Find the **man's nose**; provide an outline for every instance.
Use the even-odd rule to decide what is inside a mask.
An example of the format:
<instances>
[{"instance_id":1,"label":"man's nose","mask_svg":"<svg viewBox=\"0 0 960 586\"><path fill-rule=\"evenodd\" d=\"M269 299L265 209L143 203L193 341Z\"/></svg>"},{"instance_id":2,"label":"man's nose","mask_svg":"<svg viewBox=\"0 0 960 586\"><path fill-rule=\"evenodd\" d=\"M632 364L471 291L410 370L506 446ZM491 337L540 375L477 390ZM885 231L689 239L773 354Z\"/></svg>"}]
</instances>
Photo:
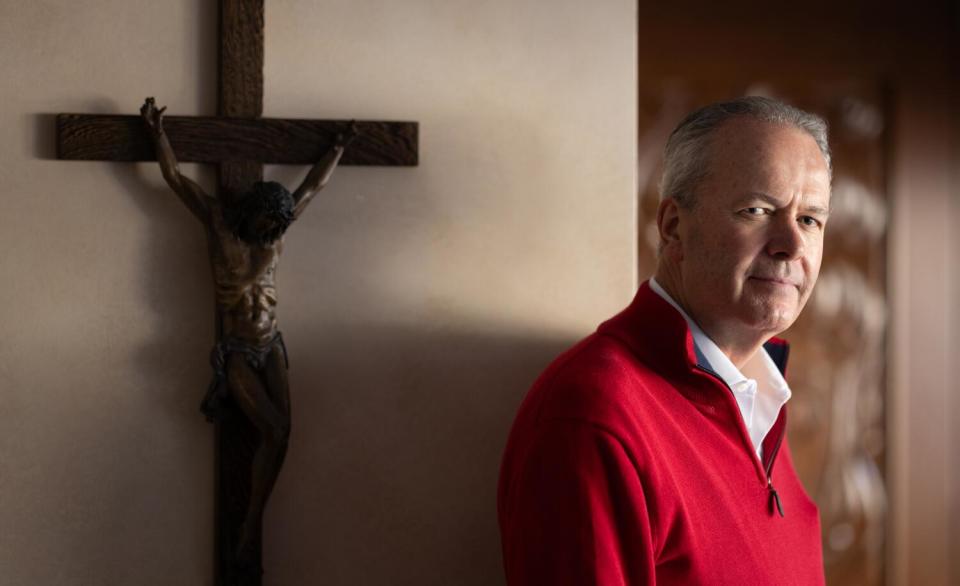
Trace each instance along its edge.
<instances>
[{"instance_id":1,"label":"man's nose","mask_svg":"<svg viewBox=\"0 0 960 586\"><path fill-rule=\"evenodd\" d=\"M800 224L792 217L781 217L772 223L767 247L767 251L770 256L782 260L794 260L803 256L806 244Z\"/></svg>"}]
</instances>

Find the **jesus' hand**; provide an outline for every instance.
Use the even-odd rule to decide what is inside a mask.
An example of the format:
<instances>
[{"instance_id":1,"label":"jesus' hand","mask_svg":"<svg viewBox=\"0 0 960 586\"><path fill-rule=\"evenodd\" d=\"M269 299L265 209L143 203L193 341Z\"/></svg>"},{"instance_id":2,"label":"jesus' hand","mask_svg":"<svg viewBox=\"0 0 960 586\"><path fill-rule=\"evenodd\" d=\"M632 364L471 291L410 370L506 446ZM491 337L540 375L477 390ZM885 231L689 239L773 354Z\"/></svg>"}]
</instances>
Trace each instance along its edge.
<instances>
[{"instance_id":1,"label":"jesus' hand","mask_svg":"<svg viewBox=\"0 0 960 586\"><path fill-rule=\"evenodd\" d=\"M348 129L344 132L338 133L336 140L335 146L346 147L358 137L360 133L358 126L355 120L351 120L349 124Z\"/></svg>"},{"instance_id":2,"label":"jesus' hand","mask_svg":"<svg viewBox=\"0 0 960 586\"><path fill-rule=\"evenodd\" d=\"M163 135L163 114L166 108L165 106L157 110L154 97L148 97L140 110L142 116L149 127L153 132L155 136Z\"/></svg>"}]
</instances>

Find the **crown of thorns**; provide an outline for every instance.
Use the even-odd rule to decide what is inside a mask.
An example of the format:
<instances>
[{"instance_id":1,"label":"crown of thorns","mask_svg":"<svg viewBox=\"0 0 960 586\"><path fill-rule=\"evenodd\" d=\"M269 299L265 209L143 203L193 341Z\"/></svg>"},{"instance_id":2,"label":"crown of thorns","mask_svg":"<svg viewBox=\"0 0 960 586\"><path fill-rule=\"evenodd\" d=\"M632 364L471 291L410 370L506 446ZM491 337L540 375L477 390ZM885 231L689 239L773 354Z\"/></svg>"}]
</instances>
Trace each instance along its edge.
<instances>
[{"instance_id":1,"label":"crown of thorns","mask_svg":"<svg viewBox=\"0 0 960 586\"><path fill-rule=\"evenodd\" d=\"M292 195L284 186L276 182L256 182L247 194L239 201L225 211L230 229L239 234L245 219L261 216L270 217L278 227L274 236L279 237L294 220L294 203Z\"/></svg>"}]
</instances>

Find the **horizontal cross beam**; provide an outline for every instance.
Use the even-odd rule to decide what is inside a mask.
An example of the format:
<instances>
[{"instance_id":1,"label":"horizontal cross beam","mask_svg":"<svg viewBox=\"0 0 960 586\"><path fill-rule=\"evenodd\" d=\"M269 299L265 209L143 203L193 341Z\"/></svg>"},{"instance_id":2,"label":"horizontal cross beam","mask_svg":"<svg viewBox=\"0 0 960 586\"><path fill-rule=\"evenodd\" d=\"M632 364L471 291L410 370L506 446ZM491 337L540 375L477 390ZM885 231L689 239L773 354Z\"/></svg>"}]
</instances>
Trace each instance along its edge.
<instances>
[{"instance_id":1,"label":"horizontal cross beam","mask_svg":"<svg viewBox=\"0 0 960 586\"><path fill-rule=\"evenodd\" d=\"M180 162L215 163L246 161L268 164L310 165L320 159L335 142L337 134L347 130L350 121L340 120L273 119L269 118L244 119L238 118L164 116L164 128ZM110 115L59 114L57 118L57 158L69 160L155 161L154 147L141 116ZM339 165L414 166L418 165L418 122L402 122L356 121L360 134L344 153Z\"/></svg>"}]
</instances>

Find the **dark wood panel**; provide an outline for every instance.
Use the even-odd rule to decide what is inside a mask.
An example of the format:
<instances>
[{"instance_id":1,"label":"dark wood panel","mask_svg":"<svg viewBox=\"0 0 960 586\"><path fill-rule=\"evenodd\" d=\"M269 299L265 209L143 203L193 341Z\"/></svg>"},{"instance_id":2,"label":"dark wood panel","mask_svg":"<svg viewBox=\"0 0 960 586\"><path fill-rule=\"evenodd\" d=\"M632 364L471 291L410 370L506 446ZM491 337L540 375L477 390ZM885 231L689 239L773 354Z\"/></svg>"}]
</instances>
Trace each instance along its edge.
<instances>
[{"instance_id":1,"label":"dark wood panel","mask_svg":"<svg viewBox=\"0 0 960 586\"><path fill-rule=\"evenodd\" d=\"M221 116L254 118L261 117L263 108L264 20L264 0L222 0L220 4L219 101L219 112Z\"/></svg>"},{"instance_id":2,"label":"dark wood panel","mask_svg":"<svg viewBox=\"0 0 960 586\"><path fill-rule=\"evenodd\" d=\"M264 0L220 0L218 112L220 116L259 122L263 112L264 16ZM263 579L254 571L240 580L229 574L234 562L234 552L250 499L252 470L259 434L234 405L233 416L217 425L217 538L219 585L261 586ZM267 159L264 152L247 152L246 146L262 147L278 153L278 135L259 136L248 126L237 127L226 135L217 133L224 128L218 124L208 128L187 123L183 129L183 145L179 143L176 125L167 124L170 141L181 160L188 160L190 149L206 136L222 138L210 144L201 144L203 153L213 157L209 162L218 162L219 198L226 203L235 201L263 176L263 164ZM257 542L251 562L262 568L262 544ZM284 146L290 146L291 141L283 140Z\"/></svg>"},{"instance_id":3,"label":"dark wood panel","mask_svg":"<svg viewBox=\"0 0 960 586\"><path fill-rule=\"evenodd\" d=\"M164 118L165 129L180 162L214 163L252 161L268 164L313 164L334 144L337 134L347 128L349 121L341 120L327 121L262 118L258 119L168 116ZM59 114L57 118L57 155L59 159L77 160L156 161L151 140L139 116L109 115ZM416 166L418 162L418 124L414 122L370 122L358 121L357 125L361 134L346 151L340 165Z\"/></svg>"},{"instance_id":4,"label":"dark wood panel","mask_svg":"<svg viewBox=\"0 0 960 586\"><path fill-rule=\"evenodd\" d=\"M263 166L260 162L246 161L231 161L218 164L218 182L220 189L218 196L223 203L234 203L248 193L254 184L263 180Z\"/></svg>"}]
</instances>

